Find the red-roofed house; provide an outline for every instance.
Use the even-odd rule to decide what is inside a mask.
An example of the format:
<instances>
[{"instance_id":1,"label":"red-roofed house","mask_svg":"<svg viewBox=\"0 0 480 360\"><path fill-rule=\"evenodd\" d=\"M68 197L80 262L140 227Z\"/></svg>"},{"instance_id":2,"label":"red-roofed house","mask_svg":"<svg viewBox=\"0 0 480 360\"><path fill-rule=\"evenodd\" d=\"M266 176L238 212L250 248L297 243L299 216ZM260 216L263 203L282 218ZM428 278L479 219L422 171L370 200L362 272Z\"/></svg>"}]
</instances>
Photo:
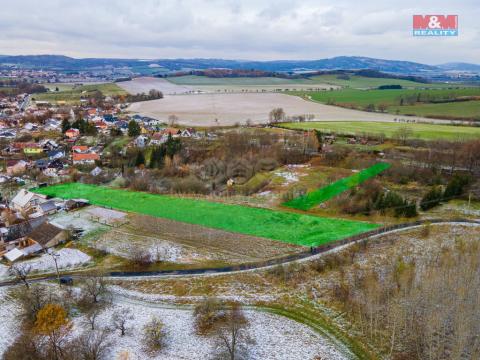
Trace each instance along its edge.
<instances>
[{"instance_id":1,"label":"red-roofed house","mask_svg":"<svg viewBox=\"0 0 480 360\"><path fill-rule=\"evenodd\" d=\"M72 147L72 152L77 153L85 153L87 152L89 148L88 146L80 145L75 145L73 146Z\"/></svg>"},{"instance_id":2,"label":"red-roofed house","mask_svg":"<svg viewBox=\"0 0 480 360\"><path fill-rule=\"evenodd\" d=\"M73 164L94 164L96 160L100 159L99 155L95 153L73 153L72 158Z\"/></svg>"},{"instance_id":3,"label":"red-roofed house","mask_svg":"<svg viewBox=\"0 0 480 360\"><path fill-rule=\"evenodd\" d=\"M76 137L80 136L80 131L77 129L74 128L67 130L65 133L66 136L71 139L78 138Z\"/></svg>"}]
</instances>

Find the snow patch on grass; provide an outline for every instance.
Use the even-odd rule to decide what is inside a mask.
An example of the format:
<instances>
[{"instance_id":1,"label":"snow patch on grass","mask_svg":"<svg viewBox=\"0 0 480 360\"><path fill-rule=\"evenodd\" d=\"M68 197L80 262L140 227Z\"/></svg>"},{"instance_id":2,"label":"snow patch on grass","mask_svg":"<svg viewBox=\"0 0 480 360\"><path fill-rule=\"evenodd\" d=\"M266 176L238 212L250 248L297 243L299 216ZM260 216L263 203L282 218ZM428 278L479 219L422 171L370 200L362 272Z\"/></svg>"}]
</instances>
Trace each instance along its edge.
<instances>
[{"instance_id":1,"label":"snow patch on grass","mask_svg":"<svg viewBox=\"0 0 480 360\"><path fill-rule=\"evenodd\" d=\"M79 250L75 249L64 248L60 250L56 251L57 257L57 262L59 269L72 268L78 267L83 265L87 263L91 260L91 257ZM43 254L40 257L30 260L23 262L30 265L33 271L38 272L45 272L55 270L55 263L51 255L47 254Z\"/></svg>"},{"instance_id":2,"label":"snow patch on grass","mask_svg":"<svg viewBox=\"0 0 480 360\"><path fill-rule=\"evenodd\" d=\"M3 358L3 356L8 347L14 342L19 333L18 311L18 307L12 299L8 295L8 288L0 288L0 335L0 358Z\"/></svg>"},{"instance_id":3,"label":"snow patch on grass","mask_svg":"<svg viewBox=\"0 0 480 360\"><path fill-rule=\"evenodd\" d=\"M129 354L129 359L134 360L147 359L186 359L190 360L211 358L216 350L215 338L209 337L201 337L196 335L193 326L193 312L189 309L160 308L154 304L148 305L118 302L114 300L114 305L106 309L99 317L98 324L109 326L114 312L123 309L129 309L135 318L127 324L128 329L126 335L122 337L118 331L110 331L109 337L112 341L109 358L117 358L122 354ZM276 315L253 310L246 310L245 312L250 324L248 331L251 338L255 340L249 347L249 359L258 360L297 360L311 359L318 355L325 359L339 360L346 358L323 338L308 327L286 318ZM157 356L148 356L142 347L142 327L153 317L157 317L164 323L166 333L165 346ZM81 317L75 319L74 333L79 334L85 330Z\"/></svg>"}]
</instances>

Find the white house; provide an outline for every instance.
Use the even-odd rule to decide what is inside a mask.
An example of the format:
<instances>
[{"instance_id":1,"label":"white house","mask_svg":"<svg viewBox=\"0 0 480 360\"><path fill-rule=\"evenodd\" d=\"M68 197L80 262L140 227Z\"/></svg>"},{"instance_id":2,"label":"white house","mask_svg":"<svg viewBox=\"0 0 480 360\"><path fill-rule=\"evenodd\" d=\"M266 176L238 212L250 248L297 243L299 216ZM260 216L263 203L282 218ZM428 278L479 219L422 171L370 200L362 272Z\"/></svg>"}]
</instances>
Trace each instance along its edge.
<instances>
[{"instance_id":1,"label":"white house","mask_svg":"<svg viewBox=\"0 0 480 360\"><path fill-rule=\"evenodd\" d=\"M42 203L46 201L48 196L34 193L25 189L21 189L12 200L12 206L15 210L20 211L25 211Z\"/></svg>"}]
</instances>

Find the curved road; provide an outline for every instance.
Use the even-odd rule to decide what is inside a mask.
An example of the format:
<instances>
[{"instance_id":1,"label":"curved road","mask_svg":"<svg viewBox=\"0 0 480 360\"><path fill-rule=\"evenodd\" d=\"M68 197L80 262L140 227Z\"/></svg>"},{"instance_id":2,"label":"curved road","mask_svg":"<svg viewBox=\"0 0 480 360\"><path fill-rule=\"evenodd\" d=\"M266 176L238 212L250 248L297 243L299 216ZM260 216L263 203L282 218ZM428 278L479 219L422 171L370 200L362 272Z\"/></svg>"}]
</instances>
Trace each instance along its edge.
<instances>
[{"instance_id":1,"label":"curved road","mask_svg":"<svg viewBox=\"0 0 480 360\"><path fill-rule=\"evenodd\" d=\"M141 280L147 278L152 278L159 277L163 278L172 276L177 277L206 276L226 274L233 274L239 272L252 271L260 269L266 269L274 266L309 260L322 256L340 248L375 237L398 231L403 231L421 226L426 223L433 224L471 224L480 225L480 220L460 219L445 220L439 219L430 219L382 227L365 233L353 236L327 244L311 248L305 251L287 256L259 262L216 268L207 268L176 270L144 271L135 272L133 271L113 271L105 274L105 276L111 279L118 279L122 278L132 280ZM83 270L64 273L62 275L67 275L73 278L82 278L90 275ZM29 282L39 282L47 280L55 280L57 275L47 275L30 279ZM13 285L19 282L16 280L10 280L0 283L0 287Z\"/></svg>"}]
</instances>

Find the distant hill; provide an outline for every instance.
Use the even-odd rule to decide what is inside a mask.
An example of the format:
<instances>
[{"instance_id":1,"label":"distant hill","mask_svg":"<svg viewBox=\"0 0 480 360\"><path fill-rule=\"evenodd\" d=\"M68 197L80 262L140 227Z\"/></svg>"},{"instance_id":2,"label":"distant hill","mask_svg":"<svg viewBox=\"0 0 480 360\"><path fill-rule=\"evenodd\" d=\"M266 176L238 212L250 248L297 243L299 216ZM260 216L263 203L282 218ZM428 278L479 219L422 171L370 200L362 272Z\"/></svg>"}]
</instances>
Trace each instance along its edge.
<instances>
[{"instance_id":1,"label":"distant hill","mask_svg":"<svg viewBox=\"0 0 480 360\"><path fill-rule=\"evenodd\" d=\"M390 60L353 56L344 56L315 60L293 60L259 61L230 60L220 59L155 59L151 60L133 59L119 59L93 58L77 59L60 55L40 55L10 56L2 55L0 59L0 66L4 65L43 69L47 70L72 71L117 68L129 68L133 71L143 69L153 64L160 66L171 71L190 70L197 70L217 68L234 69L251 69L274 72L291 72L333 70L372 70L395 74L410 75L421 75L436 74L455 69L469 69L480 72L480 65L457 63L445 64L436 66L407 61Z\"/></svg>"},{"instance_id":2,"label":"distant hill","mask_svg":"<svg viewBox=\"0 0 480 360\"><path fill-rule=\"evenodd\" d=\"M449 71L460 71L475 72L480 73L480 65L468 63L458 62L451 62L453 63L449 63L438 65L438 67L444 70Z\"/></svg>"}]
</instances>

